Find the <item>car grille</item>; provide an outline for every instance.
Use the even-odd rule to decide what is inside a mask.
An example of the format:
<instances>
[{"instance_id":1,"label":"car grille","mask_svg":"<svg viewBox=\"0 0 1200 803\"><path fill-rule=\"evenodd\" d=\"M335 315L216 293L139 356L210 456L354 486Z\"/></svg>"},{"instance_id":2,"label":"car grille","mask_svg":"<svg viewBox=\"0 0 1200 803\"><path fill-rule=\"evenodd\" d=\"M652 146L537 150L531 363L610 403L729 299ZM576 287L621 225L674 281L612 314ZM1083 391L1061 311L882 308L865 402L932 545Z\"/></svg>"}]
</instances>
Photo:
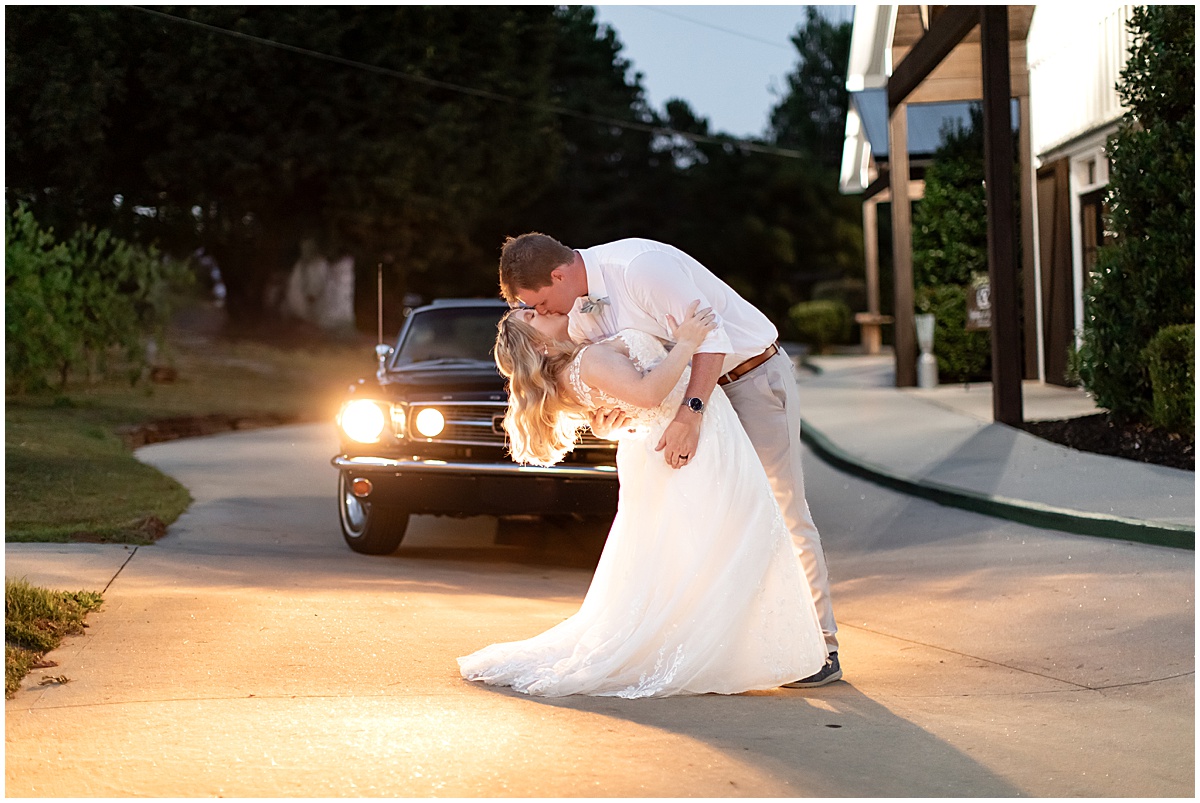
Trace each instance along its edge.
<instances>
[{"instance_id":1,"label":"car grille","mask_svg":"<svg viewBox=\"0 0 1200 803\"><path fill-rule=\"evenodd\" d=\"M415 440L422 440L440 443L475 446L481 445L503 447L507 441L501 422L508 406L502 402L487 403L471 402L430 402L411 404L408 415L409 427L408 437ZM421 410L429 407L437 408L445 418L445 427L435 438L426 438L412 428L411 424ZM615 443L595 437L588 429L582 433L579 448L615 449Z\"/></svg>"}]
</instances>

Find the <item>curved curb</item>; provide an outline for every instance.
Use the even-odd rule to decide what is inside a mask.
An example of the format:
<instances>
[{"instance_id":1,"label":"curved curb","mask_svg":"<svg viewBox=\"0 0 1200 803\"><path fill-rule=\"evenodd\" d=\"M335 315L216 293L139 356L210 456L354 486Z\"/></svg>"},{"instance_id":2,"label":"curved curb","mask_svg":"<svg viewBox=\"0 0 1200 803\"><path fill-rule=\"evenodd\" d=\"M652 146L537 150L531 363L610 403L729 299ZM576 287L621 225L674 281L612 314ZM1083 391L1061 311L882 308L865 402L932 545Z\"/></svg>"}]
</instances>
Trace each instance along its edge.
<instances>
[{"instance_id":1,"label":"curved curb","mask_svg":"<svg viewBox=\"0 0 1200 803\"><path fill-rule=\"evenodd\" d=\"M932 501L936 503L1009 520L1035 527L1085 535L1191 550L1195 550L1195 528L1190 526L1149 522L1102 514L1072 510L1039 503L984 494L925 480L908 478L849 455L802 417L801 424L801 437L823 460L837 468L893 490Z\"/></svg>"}]
</instances>

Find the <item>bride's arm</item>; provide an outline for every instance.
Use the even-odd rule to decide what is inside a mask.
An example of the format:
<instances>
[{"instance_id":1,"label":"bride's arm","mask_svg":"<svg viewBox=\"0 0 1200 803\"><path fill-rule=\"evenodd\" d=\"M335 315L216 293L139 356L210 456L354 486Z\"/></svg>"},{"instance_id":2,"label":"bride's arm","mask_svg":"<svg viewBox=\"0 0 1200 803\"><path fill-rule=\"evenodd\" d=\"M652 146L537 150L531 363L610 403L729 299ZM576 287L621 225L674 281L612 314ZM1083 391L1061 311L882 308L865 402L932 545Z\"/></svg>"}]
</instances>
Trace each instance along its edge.
<instances>
[{"instance_id":1,"label":"bride's arm","mask_svg":"<svg viewBox=\"0 0 1200 803\"><path fill-rule=\"evenodd\" d=\"M715 317L709 308L697 311L698 300L689 306L686 319L677 325L672 317L668 316L670 324L674 327L675 348L652 370L643 375L627 356L610 347L590 348L583 355L580 362L581 377L585 383L635 407L652 408L661 403L674 387L693 355L708 333L715 328Z\"/></svg>"}]
</instances>

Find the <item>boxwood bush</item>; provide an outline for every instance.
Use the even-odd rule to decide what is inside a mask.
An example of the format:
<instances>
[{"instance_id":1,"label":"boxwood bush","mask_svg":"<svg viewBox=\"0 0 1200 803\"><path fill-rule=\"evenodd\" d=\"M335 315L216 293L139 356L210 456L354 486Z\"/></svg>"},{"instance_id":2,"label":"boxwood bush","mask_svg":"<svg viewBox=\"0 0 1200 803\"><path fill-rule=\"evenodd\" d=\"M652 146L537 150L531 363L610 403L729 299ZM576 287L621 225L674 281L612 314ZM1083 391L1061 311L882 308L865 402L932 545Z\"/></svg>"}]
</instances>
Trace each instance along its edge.
<instances>
[{"instance_id":1,"label":"boxwood bush","mask_svg":"<svg viewBox=\"0 0 1200 803\"><path fill-rule=\"evenodd\" d=\"M824 353L830 345L843 341L850 335L852 316L850 308L844 302L829 300L799 302L789 310L789 316L801 342L812 345L817 353Z\"/></svg>"},{"instance_id":2,"label":"boxwood bush","mask_svg":"<svg viewBox=\"0 0 1200 803\"><path fill-rule=\"evenodd\" d=\"M1194 438L1195 410L1195 328L1193 323L1163 327L1143 350L1152 388L1152 423L1158 427Z\"/></svg>"}]
</instances>

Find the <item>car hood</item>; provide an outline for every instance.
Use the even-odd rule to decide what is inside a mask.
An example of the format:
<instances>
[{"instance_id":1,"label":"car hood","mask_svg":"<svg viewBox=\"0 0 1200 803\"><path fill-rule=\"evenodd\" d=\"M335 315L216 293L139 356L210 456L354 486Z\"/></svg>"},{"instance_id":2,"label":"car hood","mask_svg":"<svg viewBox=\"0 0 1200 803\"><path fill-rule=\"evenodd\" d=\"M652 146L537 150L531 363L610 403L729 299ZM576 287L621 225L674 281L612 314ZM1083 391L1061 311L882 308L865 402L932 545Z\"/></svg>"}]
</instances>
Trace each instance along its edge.
<instances>
[{"instance_id":1,"label":"car hood","mask_svg":"<svg viewBox=\"0 0 1200 803\"><path fill-rule=\"evenodd\" d=\"M424 388L434 388L446 392L493 391L504 389L504 380L493 363L477 361L456 362L429 362L413 364L389 371L385 380L386 385L397 389L401 387L417 391Z\"/></svg>"}]
</instances>

